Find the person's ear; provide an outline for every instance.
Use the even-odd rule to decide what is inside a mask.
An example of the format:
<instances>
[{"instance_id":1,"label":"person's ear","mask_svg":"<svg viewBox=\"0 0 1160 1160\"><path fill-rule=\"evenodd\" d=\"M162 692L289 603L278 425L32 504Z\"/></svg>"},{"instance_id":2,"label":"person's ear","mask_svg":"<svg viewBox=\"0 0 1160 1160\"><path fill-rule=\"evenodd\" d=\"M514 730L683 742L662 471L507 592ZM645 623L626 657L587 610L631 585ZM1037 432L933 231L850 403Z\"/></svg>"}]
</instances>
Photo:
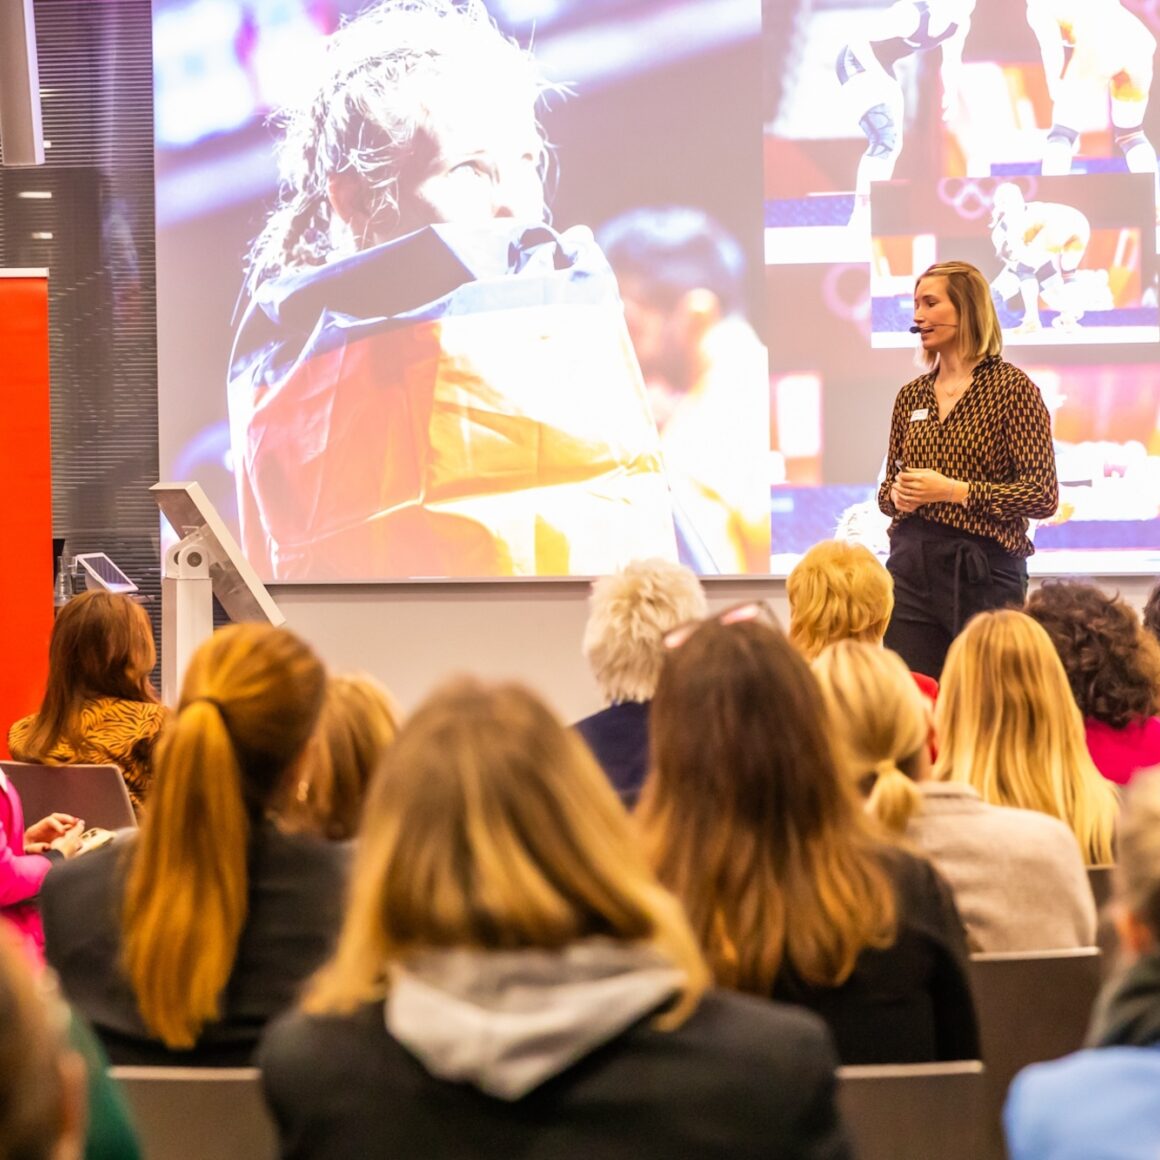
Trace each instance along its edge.
<instances>
[{"instance_id":1,"label":"person's ear","mask_svg":"<svg viewBox=\"0 0 1160 1160\"><path fill-rule=\"evenodd\" d=\"M1154 950L1155 940L1150 928L1139 918L1123 906L1116 906L1113 912L1113 920L1121 946L1132 956L1139 956Z\"/></svg>"}]
</instances>

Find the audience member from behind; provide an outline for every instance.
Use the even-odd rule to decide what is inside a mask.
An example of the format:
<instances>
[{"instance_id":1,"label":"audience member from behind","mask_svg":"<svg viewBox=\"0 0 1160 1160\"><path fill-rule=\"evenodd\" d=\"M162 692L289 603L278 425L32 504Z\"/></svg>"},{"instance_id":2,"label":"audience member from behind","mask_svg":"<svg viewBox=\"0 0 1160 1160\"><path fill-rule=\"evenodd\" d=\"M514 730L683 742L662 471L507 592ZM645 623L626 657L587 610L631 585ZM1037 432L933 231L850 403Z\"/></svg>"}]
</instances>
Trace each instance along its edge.
<instances>
[{"instance_id":1,"label":"audience member from behind","mask_svg":"<svg viewBox=\"0 0 1160 1160\"><path fill-rule=\"evenodd\" d=\"M790 610L789 638L807 660L813 660L829 643L849 639L881 645L894 607L893 578L878 558L865 546L837 539L819 542L809 549L791 571L787 579L786 589ZM913 681L933 705L937 697L938 682L925 674L913 673Z\"/></svg>"},{"instance_id":2,"label":"audience member from behind","mask_svg":"<svg viewBox=\"0 0 1160 1160\"><path fill-rule=\"evenodd\" d=\"M42 884L54 861L73 856L79 850L84 821L63 813L55 813L25 829L20 794L0 770L0 920L0 926L6 926L20 938L32 962L42 961L44 940L37 899Z\"/></svg>"},{"instance_id":3,"label":"audience member from behind","mask_svg":"<svg viewBox=\"0 0 1160 1160\"><path fill-rule=\"evenodd\" d=\"M16 943L0 930L0 1160L76 1160L85 1153L85 1128L86 1120L84 1063L67 1044L68 1011L33 973Z\"/></svg>"},{"instance_id":4,"label":"audience member from behind","mask_svg":"<svg viewBox=\"0 0 1160 1160\"><path fill-rule=\"evenodd\" d=\"M594 581L582 647L607 707L575 724L628 809L636 804L647 770L649 705L663 661L665 635L679 625L704 617L708 606L698 577L687 567L657 558L630 562L622 571Z\"/></svg>"},{"instance_id":5,"label":"audience member from behind","mask_svg":"<svg viewBox=\"0 0 1160 1160\"><path fill-rule=\"evenodd\" d=\"M339 922L349 849L341 844L280 832L269 812L298 777L300 759L313 730L324 693L325 671L311 649L289 631L253 624L224 627L198 648L186 674L177 716L158 747L156 784L138 835L61 867L46 880L42 900L48 962L59 972L67 996L94 1026L114 1063L237 1066L248 1064L264 1022L291 1003L299 985L329 954Z\"/></svg>"},{"instance_id":6,"label":"audience member from behind","mask_svg":"<svg viewBox=\"0 0 1160 1160\"><path fill-rule=\"evenodd\" d=\"M951 885L973 951L1020 952L1091 945L1095 941L1096 917L1093 896L1074 836L1063 822L1034 811L988 805L969 783L932 781L927 743L930 727L930 708L915 687L901 657L888 650L854 641L841 641L824 649L812 666L826 697L838 751L848 777L868 794L867 810L890 832L928 854Z\"/></svg>"},{"instance_id":7,"label":"audience member from behind","mask_svg":"<svg viewBox=\"0 0 1160 1160\"><path fill-rule=\"evenodd\" d=\"M1088 1034L1088 1049L1049 1063L1037 1064L1018 1074L1011 1087L1004 1116L1010 1160L1129 1160L1160 1155L1160 943L1160 771L1150 771L1134 779L1127 793L1125 816L1120 831L1114 910L1122 952L1131 962L1126 972L1111 983L1098 1005Z\"/></svg>"},{"instance_id":8,"label":"audience member from behind","mask_svg":"<svg viewBox=\"0 0 1160 1160\"><path fill-rule=\"evenodd\" d=\"M121 767L135 811L139 811L148 795L152 779L152 748L167 716L150 681L156 658L151 622L145 610L127 596L97 590L81 593L62 607L54 623L49 646L49 675L39 712L14 722L7 737L10 751L15 760L51 764L115 764Z\"/></svg>"},{"instance_id":9,"label":"audience member from behind","mask_svg":"<svg viewBox=\"0 0 1160 1160\"><path fill-rule=\"evenodd\" d=\"M830 1023L843 1064L900 1063L977 1058L980 1044L967 977L965 939L949 888L929 862L875 836L854 792L837 770L823 696L805 661L778 631L755 620L707 621L667 655L652 706L652 766L637 813L647 852L661 881L681 899L719 985L812 1007Z\"/></svg>"},{"instance_id":10,"label":"audience member from behind","mask_svg":"<svg viewBox=\"0 0 1160 1160\"><path fill-rule=\"evenodd\" d=\"M1020 610L1001 610L978 613L950 645L935 718L939 749L933 772L937 780L972 785L984 802L1038 811L1062 820L1074 833L1086 865L1112 863L1118 804L1116 790L1098 773L1084 741L1082 717L1069 688L1066 674L1046 630Z\"/></svg>"},{"instance_id":11,"label":"audience member from behind","mask_svg":"<svg viewBox=\"0 0 1160 1160\"><path fill-rule=\"evenodd\" d=\"M287 828L317 833L331 840L340 841L354 838L370 779L398 730L399 712L389 692L373 678L363 675L330 676L317 725L303 761L301 773L282 815Z\"/></svg>"},{"instance_id":12,"label":"audience member from behind","mask_svg":"<svg viewBox=\"0 0 1160 1160\"><path fill-rule=\"evenodd\" d=\"M1118 596L1109 596L1094 585L1070 581L1049 581L1029 597L1025 610L1045 628L1062 661L1074 697L1083 715L1088 749L1099 771L1112 782L1125 785L1137 770L1160 764L1160 644L1143 628L1135 610Z\"/></svg>"},{"instance_id":13,"label":"audience member from behind","mask_svg":"<svg viewBox=\"0 0 1160 1160\"><path fill-rule=\"evenodd\" d=\"M534 695L518 687L461 681L438 692L406 722L370 789L352 878L353 890L336 954L307 991L302 1010L274 1023L259 1054L266 1092L280 1131L283 1153L300 1159L353 1160L386 1153L452 1160L551 1155L552 1160L589 1160L594 1156L711 1158L848 1156L834 1109L834 1055L823 1026L813 1016L760 1000L706 990L709 975L678 903L655 882L636 846L629 821L587 749Z\"/></svg>"}]
</instances>

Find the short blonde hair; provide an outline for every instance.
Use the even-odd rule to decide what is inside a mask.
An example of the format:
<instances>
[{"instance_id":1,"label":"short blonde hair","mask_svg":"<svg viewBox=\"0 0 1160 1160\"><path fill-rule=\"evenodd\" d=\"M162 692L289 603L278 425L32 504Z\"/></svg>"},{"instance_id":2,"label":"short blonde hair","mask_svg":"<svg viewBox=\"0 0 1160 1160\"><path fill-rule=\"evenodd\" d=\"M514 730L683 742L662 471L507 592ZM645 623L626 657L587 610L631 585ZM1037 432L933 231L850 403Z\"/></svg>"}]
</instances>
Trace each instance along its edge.
<instances>
[{"instance_id":1,"label":"short blonde hair","mask_svg":"<svg viewBox=\"0 0 1160 1160\"><path fill-rule=\"evenodd\" d=\"M893 578L876 556L863 545L829 539L811 547L788 575L787 593L790 609L789 639L807 659L813 659L826 645L838 640L851 639L879 644L883 638L894 606Z\"/></svg>"},{"instance_id":2,"label":"short blonde hair","mask_svg":"<svg viewBox=\"0 0 1160 1160\"><path fill-rule=\"evenodd\" d=\"M924 278L941 276L946 278L948 297L958 313L958 353L965 361L973 362L1002 352L1002 332L987 279L976 267L963 261L949 260L931 265L915 281L915 292ZM922 350L920 362L928 368L933 368L937 361L937 353Z\"/></svg>"},{"instance_id":3,"label":"short blonde hair","mask_svg":"<svg viewBox=\"0 0 1160 1160\"><path fill-rule=\"evenodd\" d=\"M585 744L530 691L513 684L488 685L464 678L438 691L408 719L386 756L367 797L345 920L334 957L314 979L303 1006L314 1013L344 1012L386 993L388 967L410 953L431 948L556 949L596 936L649 945L686 973L682 998L658 1025L673 1026L691 1012L708 983L708 972L679 903L658 884L639 850L630 821Z\"/></svg>"},{"instance_id":4,"label":"short blonde hair","mask_svg":"<svg viewBox=\"0 0 1160 1160\"><path fill-rule=\"evenodd\" d=\"M971 784L987 803L1036 810L1061 819L1074 831L1087 864L1110 863L1119 802L1114 788L1097 770L1087 748L1082 716L1072 694L1062 663L1045 629L1023 611L1008 609L977 614L951 644L944 666L935 716L939 748L933 776Z\"/></svg>"},{"instance_id":5,"label":"short blonde hair","mask_svg":"<svg viewBox=\"0 0 1160 1160\"><path fill-rule=\"evenodd\" d=\"M904 833L911 818L922 809L923 796L904 770L929 742L931 731L931 709L901 657L886 648L854 640L842 640L826 646L811 664L827 704L838 763L852 784L859 788L868 777L873 777L866 810L894 834Z\"/></svg>"},{"instance_id":6,"label":"short blonde hair","mask_svg":"<svg viewBox=\"0 0 1160 1160\"><path fill-rule=\"evenodd\" d=\"M645 702L653 696L663 659L665 634L678 626L706 615L708 605L698 576L687 567L657 557L630 562L619 572L597 579L592 586L589 615L585 629L582 647L606 704L617 702Z\"/></svg>"}]
</instances>

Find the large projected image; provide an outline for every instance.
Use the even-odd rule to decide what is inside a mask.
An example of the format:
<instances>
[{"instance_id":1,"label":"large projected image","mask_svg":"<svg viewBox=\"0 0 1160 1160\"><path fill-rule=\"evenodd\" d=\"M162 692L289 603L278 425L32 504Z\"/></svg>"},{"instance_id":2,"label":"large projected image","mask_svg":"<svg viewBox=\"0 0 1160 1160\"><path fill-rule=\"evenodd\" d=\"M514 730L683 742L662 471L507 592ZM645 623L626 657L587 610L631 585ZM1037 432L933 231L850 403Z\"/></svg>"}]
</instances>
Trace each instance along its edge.
<instances>
[{"instance_id":1,"label":"large projected image","mask_svg":"<svg viewBox=\"0 0 1160 1160\"><path fill-rule=\"evenodd\" d=\"M1128 0L824 0L807 4L766 1L762 7L765 87L763 172L768 341L772 381L773 571L784 572L813 541L836 534L861 540L885 555L887 519L876 509L875 484L883 478L886 421L895 392L916 375L913 296L916 276L935 262L958 259L977 265L990 284L1008 357L1038 383L1051 412L1062 500L1057 515L1032 527L1035 572L1156 571L1160 566L1160 406L1155 359L1160 327L1158 310L1156 108L1150 100L1160 17L1155 4Z\"/></svg>"},{"instance_id":2,"label":"large projected image","mask_svg":"<svg viewBox=\"0 0 1160 1160\"><path fill-rule=\"evenodd\" d=\"M524 3L391 0L371 5L195 2L155 4L163 459L175 476L199 478L236 519L248 559L268 582L600 574L640 555L683 559L704 573L766 572L770 556L768 358L747 315L760 272L758 10L751 4L638 3L558 4L539 19ZM732 131L700 160L667 148L674 137L718 120ZM197 382L179 348L190 324L203 326L219 363L196 351ZM190 267L211 267L215 301L190 276ZM748 84L723 84L744 60ZM722 95L705 108L705 80ZM241 190L218 186L245 173Z\"/></svg>"},{"instance_id":3,"label":"large projected image","mask_svg":"<svg viewBox=\"0 0 1160 1160\"><path fill-rule=\"evenodd\" d=\"M960 258L983 271L1002 327L1006 357L1036 381L1051 412L1062 499L1057 515L1032 527L1035 572L1160 572L1160 283L1156 159L1160 114L1152 92L1160 16L1152 0L255 0L155 0L154 9L161 472L200 482L269 583L593 575L645 554L683 560L705 575L784 574L813 542L839 534L887 552L886 519L876 506L895 394L917 374L913 281L931 263Z\"/></svg>"}]
</instances>

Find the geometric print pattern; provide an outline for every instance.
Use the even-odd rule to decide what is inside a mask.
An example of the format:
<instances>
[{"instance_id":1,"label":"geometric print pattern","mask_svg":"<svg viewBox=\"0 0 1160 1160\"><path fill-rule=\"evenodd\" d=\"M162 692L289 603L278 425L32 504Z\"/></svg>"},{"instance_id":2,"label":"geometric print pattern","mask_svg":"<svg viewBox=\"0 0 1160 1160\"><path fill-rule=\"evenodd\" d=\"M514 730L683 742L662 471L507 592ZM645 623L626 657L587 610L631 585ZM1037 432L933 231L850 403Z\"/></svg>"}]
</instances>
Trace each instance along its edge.
<instances>
[{"instance_id":1,"label":"geometric print pattern","mask_svg":"<svg viewBox=\"0 0 1160 1160\"><path fill-rule=\"evenodd\" d=\"M1058 509L1058 489L1050 416L1039 390L1024 372L995 355L982 359L973 370L971 383L941 422L934 384L938 368L907 383L898 393L892 415L886 477L878 492L878 507L893 518L890 531L906 518L924 519L995 540L1013 556L1027 557L1035 550L1027 534L1028 518L1048 518ZM966 505L942 502L923 505L914 513L899 513L888 495L900 463L908 468L929 468L969 485Z\"/></svg>"}]
</instances>

